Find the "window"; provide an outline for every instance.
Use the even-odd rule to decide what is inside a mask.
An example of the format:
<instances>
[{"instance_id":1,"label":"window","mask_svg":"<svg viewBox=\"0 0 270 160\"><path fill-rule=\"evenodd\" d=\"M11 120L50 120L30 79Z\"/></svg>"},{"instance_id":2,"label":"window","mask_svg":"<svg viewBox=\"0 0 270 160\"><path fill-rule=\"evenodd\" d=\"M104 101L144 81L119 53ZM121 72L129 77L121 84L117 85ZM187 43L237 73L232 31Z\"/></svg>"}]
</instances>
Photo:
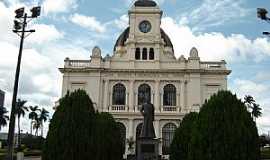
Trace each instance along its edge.
<instances>
[{"instance_id":1,"label":"window","mask_svg":"<svg viewBox=\"0 0 270 160\"><path fill-rule=\"evenodd\" d=\"M145 103L146 100L151 100L151 87L147 84L143 84L139 86L138 91L138 105L143 105L141 104Z\"/></svg>"},{"instance_id":2,"label":"window","mask_svg":"<svg viewBox=\"0 0 270 160\"><path fill-rule=\"evenodd\" d=\"M143 48L142 57L143 60L147 60L147 48Z\"/></svg>"},{"instance_id":3,"label":"window","mask_svg":"<svg viewBox=\"0 0 270 160\"><path fill-rule=\"evenodd\" d=\"M135 58L136 60L140 60L141 55L139 54L141 54L140 49L141 48L136 48L135 54Z\"/></svg>"},{"instance_id":4,"label":"window","mask_svg":"<svg viewBox=\"0 0 270 160\"><path fill-rule=\"evenodd\" d=\"M163 102L163 106L176 106L176 87L174 85L170 84L169 84L164 87Z\"/></svg>"},{"instance_id":5,"label":"window","mask_svg":"<svg viewBox=\"0 0 270 160\"><path fill-rule=\"evenodd\" d=\"M113 92L112 99L113 97L112 101L113 105L125 105L126 97L126 89L124 85L119 83L117 84L113 87Z\"/></svg>"},{"instance_id":6,"label":"window","mask_svg":"<svg viewBox=\"0 0 270 160\"><path fill-rule=\"evenodd\" d=\"M171 123L169 123L165 125L162 129L162 141L163 139L162 143L163 141L162 146L162 151L163 155L168 155L170 152L170 146L172 142L174 134L174 133L176 129L177 128L175 124Z\"/></svg>"},{"instance_id":7,"label":"window","mask_svg":"<svg viewBox=\"0 0 270 160\"><path fill-rule=\"evenodd\" d=\"M155 57L154 53L154 49L152 48L150 48L149 56L149 60L154 60L154 55Z\"/></svg>"},{"instance_id":8,"label":"window","mask_svg":"<svg viewBox=\"0 0 270 160\"><path fill-rule=\"evenodd\" d=\"M117 125L120 131L121 136L120 134L121 137L120 137L122 141L123 149L122 147L123 151L125 151L126 141L126 128L124 124L120 122L117 122Z\"/></svg>"}]
</instances>

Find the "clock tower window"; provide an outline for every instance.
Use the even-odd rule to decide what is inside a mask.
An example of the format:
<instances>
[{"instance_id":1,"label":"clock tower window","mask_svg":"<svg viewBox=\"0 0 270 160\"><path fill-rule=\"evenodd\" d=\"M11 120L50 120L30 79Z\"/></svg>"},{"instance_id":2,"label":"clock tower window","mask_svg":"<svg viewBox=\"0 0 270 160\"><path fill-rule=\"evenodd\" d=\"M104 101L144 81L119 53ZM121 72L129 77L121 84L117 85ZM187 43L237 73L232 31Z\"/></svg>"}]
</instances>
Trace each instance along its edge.
<instances>
[{"instance_id":1,"label":"clock tower window","mask_svg":"<svg viewBox=\"0 0 270 160\"><path fill-rule=\"evenodd\" d=\"M143 48L142 57L143 60L147 60L147 48Z\"/></svg>"},{"instance_id":2,"label":"clock tower window","mask_svg":"<svg viewBox=\"0 0 270 160\"><path fill-rule=\"evenodd\" d=\"M154 49L152 48L150 48L149 56L149 60L154 60Z\"/></svg>"},{"instance_id":3,"label":"clock tower window","mask_svg":"<svg viewBox=\"0 0 270 160\"><path fill-rule=\"evenodd\" d=\"M140 60L141 54L140 48L136 48L135 54L135 58L136 60Z\"/></svg>"}]
</instances>

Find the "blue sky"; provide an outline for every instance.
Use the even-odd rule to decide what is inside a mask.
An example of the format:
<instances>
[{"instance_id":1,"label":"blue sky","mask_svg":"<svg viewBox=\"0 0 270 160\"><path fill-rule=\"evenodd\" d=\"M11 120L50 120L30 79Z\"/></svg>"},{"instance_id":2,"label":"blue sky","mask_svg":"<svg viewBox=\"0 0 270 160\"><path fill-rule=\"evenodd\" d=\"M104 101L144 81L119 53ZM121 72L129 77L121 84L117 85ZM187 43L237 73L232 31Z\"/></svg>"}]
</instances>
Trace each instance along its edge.
<instances>
[{"instance_id":1,"label":"blue sky","mask_svg":"<svg viewBox=\"0 0 270 160\"><path fill-rule=\"evenodd\" d=\"M132 4L132 0L100 0L96 1L78 0L0 0L0 87L7 92L5 106L10 107L17 52L18 53L19 38L11 32L14 14L13 12L17 7L26 6L42 5L42 16L36 20L29 24L29 28L35 28L37 32L26 39L22 65L22 71L20 83L19 97L29 100L29 105L33 105L37 104L52 111L52 106L55 100L60 96L61 90L61 75L57 68L63 66L63 61L66 56L72 59L89 59L91 49L97 44L102 50L103 57L107 54L111 54L115 41L120 33L124 30L128 22L128 18L127 13ZM175 48L175 55L178 57L183 54L187 57L190 49L194 46L198 48L201 59L205 61L216 60L226 60L228 64L228 68L232 70L232 74L228 77L228 87L241 98L245 95L249 94L254 96L255 100L260 104L263 109L263 116L257 120L260 132L265 133L270 130L270 71L270 39L260 34L264 31L270 31L270 24L260 20L256 16L256 8L260 7L264 7L270 10L270 1L266 0L185 0L157 0L164 13L162 21L162 27L170 36ZM23 126L25 131L29 131L29 122L24 119Z\"/></svg>"}]
</instances>

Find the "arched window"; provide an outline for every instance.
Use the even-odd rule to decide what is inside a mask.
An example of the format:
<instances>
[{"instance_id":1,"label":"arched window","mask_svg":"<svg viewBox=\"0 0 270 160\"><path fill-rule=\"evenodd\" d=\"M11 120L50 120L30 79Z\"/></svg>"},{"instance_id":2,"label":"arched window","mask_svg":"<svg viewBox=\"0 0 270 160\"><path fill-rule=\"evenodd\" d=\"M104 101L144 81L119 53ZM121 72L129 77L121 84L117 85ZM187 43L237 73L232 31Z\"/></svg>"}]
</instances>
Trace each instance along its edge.
<instances>
[{"instance_id":1,"label":"arched window","mask_svg":"<svg viewBox=\"0 0 270 160\"><path fill-rule=\"evenodd\" d=\"M149 56L149 60L154 60L154 55L155 57L154 53L154 49L152 48L150 48Z\"/></svg>"},{"instance_id":2,"label":"arched window","mask_svg":"<svg viewBox=\"0 0 270 160\"><path fill-rule=\"evenodd\" d=\"M147 60L147 48L143 48L142 57L143 60Z\"/></svg>"},{"instance_id":3,"label":"arched window","mask_svg":"<svg viewBox=\"0 0 270 160\"><path fill-rule=\"evenodd\" d=\"M126 89L124 85L120 83L119 83L115 85L114 85L113 89L112 102L113 105L125 105L126 103L125 104L126 98Z\"/></svg>"},{"instance_id":4,"label":"arched window","mask_svg":"<svg viewBox=\"0 0 270 160\"><path fill-rule=\"evenodd\" d=\"M136 48L135 54L135 58L136 60L140 60L141 54L140 56L141 53L140 48Z\"/></svg>"},{"instance_id":5,"label":"arched window","mask_svg":"<svg viewBox=\"0 0 270 160\"><path fill-rule=\"evenodd\" d=\"M122 141L123 148L122 148L124 152L125 150L125 148L126 144L125 146L126 142L126 128L124 124L120 122L117 122L117 125L120 131L121 136L120 134L121 137L120 137Z\"/></svg>"},{"instance_id":6,"label":"arched window","mask_svg":"<svg viewBox=\"0 0 270 160\"><path fill-rule=\"evenodd\" d=\"M143 124L144 123L141 123L137 125L136 130L136 153L137 155L137 150L138 144L137 146L138 139L140 136Z\"/></svg>"},{"instance_id":7,"label":"arched window","mask_svg":"<svg viewBox=\"0 0 270 160\"><path fill-rule=\"evenodd\" d=\"M176 87L174 85L170 84L169 84L164 87L163 102L163 106L176 106Z\"/></svg>"},{"instance_id":8,"label":"arched window","mask_svg":"<svg viewBox=\"0 0 270 160\"><path fill-rule=\"evenodd\" d=\"M170 152L170 146L172 142L174 134L175 131L177 127L176 125L172 123L169 123L165 125L162 129L162 151L163 155L168 155Z\"/></svg>"},{"instance_id":9,"label":"arched window","mask_svg":"<svg viewBox=\"0 0 270 160\"><path fill-rule=\"evenodd\" d=\"M151 87L147 84L143 84L139 86L138 91L138 105L142 105L147 100L151 101Z\"/></svg>"}]
</instances>

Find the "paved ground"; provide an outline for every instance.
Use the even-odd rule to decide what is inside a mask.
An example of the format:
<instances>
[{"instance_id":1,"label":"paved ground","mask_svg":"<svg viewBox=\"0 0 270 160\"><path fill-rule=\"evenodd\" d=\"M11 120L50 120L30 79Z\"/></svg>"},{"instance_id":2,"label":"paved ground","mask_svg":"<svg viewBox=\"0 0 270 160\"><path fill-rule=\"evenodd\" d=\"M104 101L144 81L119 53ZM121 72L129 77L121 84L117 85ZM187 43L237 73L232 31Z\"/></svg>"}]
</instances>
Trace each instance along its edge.
<instances>
[{"instance_id":1,"label":"paved ground","mask_svg":"<svg viewBox=\"0 0 270 160\"><path fill-rule=\"evenodd\" d=\"M35 157L26 157L28 158L24 158L24 160L41 160L41 158Z\"/></svg>"}]
</instances>

